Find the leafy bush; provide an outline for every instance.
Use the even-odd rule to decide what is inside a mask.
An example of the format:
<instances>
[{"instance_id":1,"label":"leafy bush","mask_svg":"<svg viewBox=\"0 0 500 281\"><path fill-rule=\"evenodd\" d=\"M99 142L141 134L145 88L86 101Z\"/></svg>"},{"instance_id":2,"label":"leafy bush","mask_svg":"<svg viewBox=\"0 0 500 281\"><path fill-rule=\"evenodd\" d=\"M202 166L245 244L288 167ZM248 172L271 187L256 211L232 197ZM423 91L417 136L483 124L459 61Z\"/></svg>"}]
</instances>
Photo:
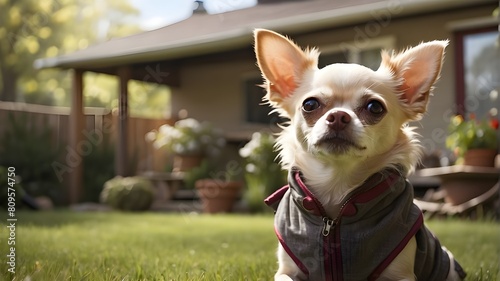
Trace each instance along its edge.
<instances>
[{"instance_id":1,"label":"leafy bush","mask_svg":"<svg viewBox=\"0 0 500 281\"><path fill-rule=\"evenodd\" d=\"M17 176L18 175L22 178L25 191L33 197L40 196L47 196L57 203L61 201L61 184L58 179L51 166L52 162L57 160L61 151L52 141L52 131L46 119L42 119L42 127L39 121L35 122L29 119L27 114L17 114L15 118L13 114L8 114L9 119L6 123L7 128L4 134L0 139L0 165L8 167L10 166L15 167Z\"/></svg>"},{"instance_id":2,"label":"leafy bush","mask_svg":"<svg viewBox=\"0 0 500 281\"><path fill-rule=\"evenodd\" d=\"M278 153L274 148L275 140L274 136L268 133L263 133L257 132L252 135L252 139L239 151L241 157L245 159L246 163L245 170L245 180L248 188L245 194L246 199L252 212L256 212L270 210L263 202L266 197L286 183L286 172L282 170L280 165L276 161Z\"/></svg>"},{"instance_id":3,"label":"leafy bush","mask_svg":"<svg viewBox=\"0 0 500 281\"><path fill-rule=\"evenodd\" d=\"M191 169L190 171L185 172L183 181L184 185L187 189L194 189L195 187L195 182L200 179L206 178L210 178L210 175L212 171L212 166L208 160L204 159L200 165Z\"/></svg>"},{"instance_id":4,"label":"leafy bush","mask_svg":"<svg viewBox=\"0 0 500 281\"><path fill-rule=\"evenodd\" d=\"M221 149L225 146L225 140L222 133L219 129L215 128L208 122L200 122L192 118L188 118L177 121L173 126L166 124L161 126L158 131L154 130L146 134L146 139L153 141L154 148L161 149L165 149L170 152L182 155L215 155L219 154Z\"/></svg>"},{"instance_id":5,"label":"leafy bush","mask_svg":"<svg viewBox=\"0 0 500 281\"><path fill-rule=\"evenodd\" d=\"M154 196L154 191L151 183L149 180L139 177L121 177L119 176L105 182L104 188L101 194L101 202L105 203L115 209L127 211L140 211L149 209L152 204Z\"/></svg>"},{"instance_id":6,"label":"leafy bush","mask_svg":"<svg viewBox=\"0 0 500 281\"><path fill-rule=\"evenodd\" d=\"M90 154L86 155L83 159L84 167L83 179L84 185L84 201L99 202L99 196L103 189L105 182L111 179L115 176L114 164L115 158L115 153L114 146L109 141L105 141L100 145L94 147Z\"/></svg>"}]
</instances>

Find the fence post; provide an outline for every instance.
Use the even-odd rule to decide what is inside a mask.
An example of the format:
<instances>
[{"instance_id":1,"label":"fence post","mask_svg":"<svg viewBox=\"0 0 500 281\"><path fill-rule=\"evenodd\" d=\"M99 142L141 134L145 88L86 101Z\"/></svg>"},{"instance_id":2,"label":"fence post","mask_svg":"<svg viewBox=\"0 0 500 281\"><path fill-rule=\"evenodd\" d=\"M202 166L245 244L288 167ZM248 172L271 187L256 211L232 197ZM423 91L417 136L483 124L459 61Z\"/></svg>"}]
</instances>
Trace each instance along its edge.
<instances>
[{"instance_id":1,"label":"fence post","mask_svg":"<svg viewBox=\"0 0 500 281\"><path fill-rule=\"evenodd\" d=\"M119 85L119 102L118 115L117 146L115 166L115 170L117 175L124 176L129 176L128 166L128 120L128 82L130 78L131 74L131 70L129 66L124 66L118 69Z\"/></svg>"},{"instance_id":2,"label":"fence post","mask_svg":"<svg viewBox=\"0 0 500 281\"><path fill-rule=\"evenodd\" d=\"M83 139L83 134L82 136L84 118L83 109L83 70L77 69L73 69L73 95L71 100L70 123L70 137L69 135L70 146L74 151L78 152L80 148L78 147ZM80 159L76 159L70 173L70 184L68 194L69 203L72 204L78 203L82 195L83 177L83 160L82 155L77 155Z\"/></svg>"}]
</instances>

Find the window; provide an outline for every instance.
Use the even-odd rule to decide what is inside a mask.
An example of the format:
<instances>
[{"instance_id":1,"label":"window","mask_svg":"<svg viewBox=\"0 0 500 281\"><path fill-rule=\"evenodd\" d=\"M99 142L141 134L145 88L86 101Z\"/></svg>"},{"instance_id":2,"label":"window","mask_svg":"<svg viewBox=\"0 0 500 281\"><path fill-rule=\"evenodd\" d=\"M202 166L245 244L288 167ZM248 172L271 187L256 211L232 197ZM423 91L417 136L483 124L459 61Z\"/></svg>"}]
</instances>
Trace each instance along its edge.
<instances>
[{"instance_id":1,"label":"window","mask_svg":"<svg viewBox=\"0 0 500 281\"><path fill-rule=\"evenodd\" d=\"M498 43L499 35L497 28L493 26L490 28L485 28L463 31L459 31L455 33L456 45L456 83L457 113L464 115L471 113L475 113L479 118L485 117L489 114L497 117L500 101L498 95L500 88L500 59Z\"/></svg>"},{"instance_id":2,"label":"window","mask_svg":"<svg viewBox=\"0 0 500 281\"><path fill-rule=\"evenodd\" d=\"M319 68L322 68L328 65L335 63L347 63L348 59L346 55L342 52L334 52L330 53L324 54L322 53L320 56L319 62L318 64Z\"/></svg>"},{"instance_id":3,"label":"window","mask_svg":"<svg viewBox=\"0 0 500 281\"><path fill-rule=\"evenodd\" d=\"M333 63L355 63L363 65L374 70L378 69L381 62L381 50L385 49L389 50L393 49L395 40L391 37L384 37L380 38L372 39L368 42L358 43L351 43L345 42L337 45L320 47L321 54L319 60L319 66L320 68Z\"/></svg>"},{"instance_id":4,"label":"window","mask_svg":"<svg viewBox=\"0 0 500 281\"><path fill-rule=\"evenodd\" d=\"M277 113L270 114L272 108L264 103L262 99L266 95L266 90L258 85L263 84L263 79L259 76L260 77L251 78L244 80L244 86L246 114L245 118L246 122L250 123L265 124L269 124L273 125L278 123L282 123L283 119L279 117Z\"/></svg>"}]
</instances>

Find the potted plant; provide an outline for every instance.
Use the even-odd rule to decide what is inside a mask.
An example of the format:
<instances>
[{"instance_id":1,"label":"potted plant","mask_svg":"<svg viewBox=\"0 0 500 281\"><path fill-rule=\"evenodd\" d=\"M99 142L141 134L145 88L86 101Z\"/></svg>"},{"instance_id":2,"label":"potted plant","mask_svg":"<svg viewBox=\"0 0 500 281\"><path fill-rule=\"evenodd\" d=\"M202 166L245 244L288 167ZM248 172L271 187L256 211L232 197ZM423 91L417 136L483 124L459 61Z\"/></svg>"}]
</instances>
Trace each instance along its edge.
<instances>
[{"instance_id":1,"label":"potted plant","mask_svg":"<svg viewBox=\"0 0 500 281\"><path fill-rule=\"evenodd\" d=\"M174 154L174 171L179 172L188 171L192 168L200 165L202 160L207 156L217 155L225 145L225 140L221 131L215 128L209 122L200 122L192 118L188 118L177 121L173 126L166 124L161 126L158 130L152 131L147 134L146 138L152 141L155 149L165 149L169 152Z\"/></svg>"},{"instance_id":2,"label":"potted plant","mask_svg":"<svg viewBox=\"0 0 500 281\"><path fill-rule=\"evenodd\" d=\"M269 208L262 202L266 197L286 183L286 173L277 162L278 154L274 147L275 143L275 137L268 133L257 132L252 135L251 141L238 151L240 155L245 161L245 180L247 188L244 197L251 212L260 212Z\"/></svg>"},{"instance_id":3,"label":"potted plant","mask_svg":"<svg viewBox=\"0 0 500 281\"><path fill-rule=\"evenodd\" d=\"M231 211L235 203L240 196L244 184L236 179L241 169L236 161L231 161L226 164L226 171L217 173L210 173L210 178L199 179L195 182L195 186L198 195L201 200L203 207L203 212L208 213L226 213Z\"/></svg>"},{"instance_id":4,"label":"potted plant","mask_svg":"<svg viewBox=\"0 0 500 281\"><path fill-rule=\"evenodd\" d=\"M475 166L486 166L493 167L498 148L498 139L497 130L499 126L499 120L490 115L488 119L481 120L476 119L475 115L471 113L469 120L465 120L461 115L454 116L451 120L448 130L449 130L449 134L446 140L446 144L447 148L453 151L457 157L456 164L461 164Z\"/></svg>"}]
</instances>

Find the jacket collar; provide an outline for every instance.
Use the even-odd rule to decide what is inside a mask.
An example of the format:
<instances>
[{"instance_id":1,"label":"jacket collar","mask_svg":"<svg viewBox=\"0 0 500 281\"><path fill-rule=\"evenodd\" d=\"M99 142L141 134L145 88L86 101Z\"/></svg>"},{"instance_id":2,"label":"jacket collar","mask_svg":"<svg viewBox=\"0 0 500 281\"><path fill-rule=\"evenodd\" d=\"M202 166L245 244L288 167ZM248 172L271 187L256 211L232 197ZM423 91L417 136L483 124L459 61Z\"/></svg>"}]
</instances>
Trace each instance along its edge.
<instances>
[{"instance_id":1,"label":"jacket collar","mask_svg":"<svg viewBox=\"0 0 500 281\"><path fill-rule=\"evenodd\" d=\"M395 183L405 180L400 171L393 169L386 169L371 176L360 186L350 193L343 202L339 216L353 216L357 214L357 204L366 203L379 200L386 195L393 192L396 196L403 191L404 185ZM316 216L327 217L327 214L323 206L307 186L300 171L296 168L292 168L288 177L289 186L292 191L292 196L299 207L309 213Z\"/></svg>"}]
</instances>

